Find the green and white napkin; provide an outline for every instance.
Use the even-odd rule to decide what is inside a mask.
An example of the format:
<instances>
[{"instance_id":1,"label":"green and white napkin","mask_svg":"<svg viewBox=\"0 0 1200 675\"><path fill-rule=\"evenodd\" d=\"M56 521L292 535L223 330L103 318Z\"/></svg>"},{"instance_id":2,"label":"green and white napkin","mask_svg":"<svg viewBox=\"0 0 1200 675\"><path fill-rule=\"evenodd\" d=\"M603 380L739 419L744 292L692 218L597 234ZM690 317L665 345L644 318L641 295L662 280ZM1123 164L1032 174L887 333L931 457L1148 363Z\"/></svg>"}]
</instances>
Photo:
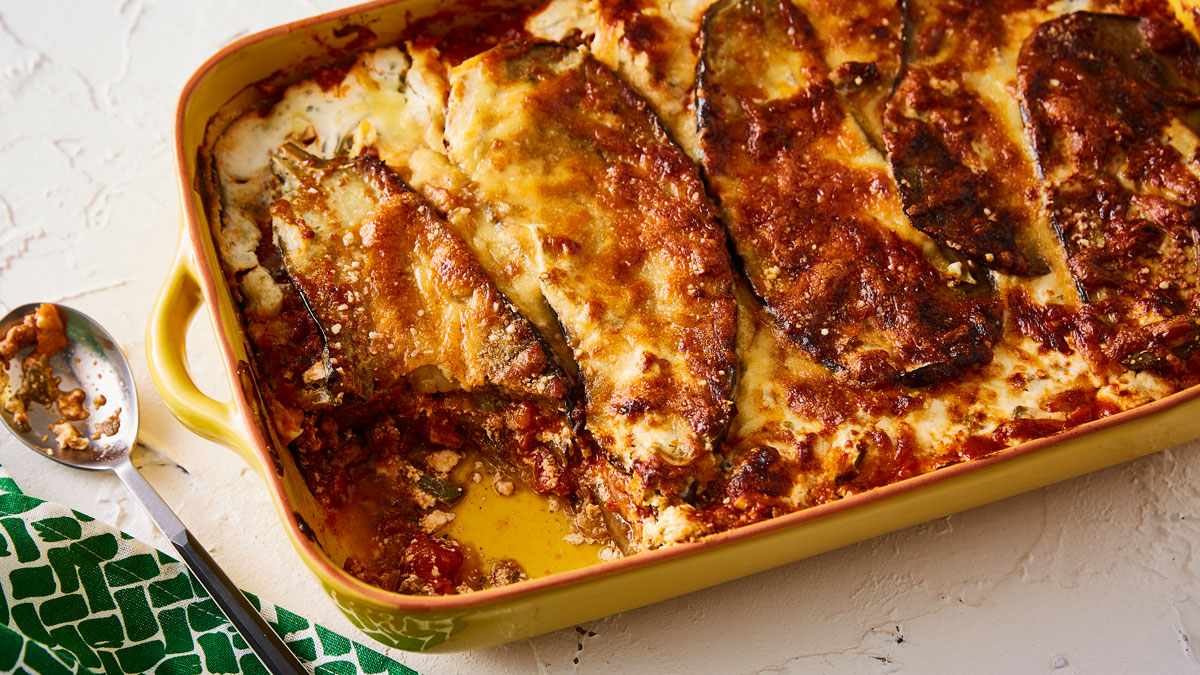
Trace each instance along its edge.
<instances>
[{"instance_id":1,"label":"green and white napkin","mask_svg":"<svg viewBox=\"0 0 1200 675\"><path fill-rule=\"evenodd\" d=\"M227 673L263 674L267 672L183 563L84 514L23 494L9 475L0 468L0 671L43 675L75 673L152 673L156 675ZM247 593L246 595L310 670L319 675L378 673L416 675L414 671L372 649Z\"/></svg>"}]
</instances>

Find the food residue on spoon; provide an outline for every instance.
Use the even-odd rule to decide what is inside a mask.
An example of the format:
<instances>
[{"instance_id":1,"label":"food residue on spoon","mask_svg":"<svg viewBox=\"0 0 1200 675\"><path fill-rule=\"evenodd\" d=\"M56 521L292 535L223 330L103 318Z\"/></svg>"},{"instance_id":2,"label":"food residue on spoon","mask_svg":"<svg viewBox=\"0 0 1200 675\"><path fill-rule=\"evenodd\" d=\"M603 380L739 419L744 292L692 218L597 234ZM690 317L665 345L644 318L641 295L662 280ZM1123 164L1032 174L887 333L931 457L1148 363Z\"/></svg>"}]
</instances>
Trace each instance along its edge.
<instances>
[{"instance_id":1,"label":"food residue on spoon","mask_svg":"<svg viewBox=\"0 0 1200 675\"><path fill-rule=\"evenodd\" d=\"M56 434L55 438L60 450L70 449L75 450L85 450L89 445L89 440L80 433L77 428L65 420L63 420L50 425L50 429Z\"/></svg>"},{"instance_id":2,"label":"food residue on spoon","mask_svg":"<svg viewBox=\"0 0 1200 675\"><path fill-rule=\"evenodd\" d=\"M60 414L65 420L83 420L91 415L84 407L84 402L87 395L80 389L77 388L70 391L61 393L57 397L56 404Z\"/></svg>"},{"instance_id":3,"label":"food residue on spoon","mask_svg":"<svg viewBox=\"0 0 1200 675\"><path fill-rule=\"evenodd\" d=\"M25 315L19 323L9 328L0 340L0 407L11 414L18 431L27 432L31 430L29 412L32 404L40 404L57 410L59 419L49 425L59 449L86 450L90 444L88 438L69 422L87 419L91 415L85 406L86 394L80 387L65 391L60 390L61 378L55 377L49 360L68 346L63 316L58 307L49 303L43 303ZM112 436L119 430L121 409L117 409L109 418L96 425L91 440L98 440L101 435ZM10 364L20 352L32 346L32 351L19 360L20 385L14 393L8 372ZM107 403L103 395L95 397L94 404L97 409Z\"/></svg>"},{"instance_id":4,"label":"food residue on spoon","mask_svg":"<svg viewBox=\"0 0 1200 675\"><path fill-rule=\"evenodd\" d=\"M113 437L120 429L120 414L123 408L118 408L107 418L94 426L95 430L91 436L92 440L98 440L103 436ZM97 398L97 406L104 405L99 401L104 398L101 396Z\"/></svg>"}]
</instances>

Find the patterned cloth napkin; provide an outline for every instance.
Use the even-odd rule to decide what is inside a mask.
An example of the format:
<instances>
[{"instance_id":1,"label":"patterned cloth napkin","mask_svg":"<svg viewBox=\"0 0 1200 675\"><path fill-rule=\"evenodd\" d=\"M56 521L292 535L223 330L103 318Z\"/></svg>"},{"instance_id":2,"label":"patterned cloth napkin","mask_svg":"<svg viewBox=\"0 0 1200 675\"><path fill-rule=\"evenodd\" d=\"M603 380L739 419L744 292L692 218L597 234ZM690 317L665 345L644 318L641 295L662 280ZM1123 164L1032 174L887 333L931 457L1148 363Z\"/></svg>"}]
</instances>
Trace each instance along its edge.
<instances>
[{"instance_id":1,"label":"patterned cloth napkin","mask_svg":"<svg viewBox=\"0 0 1200 675\"><path fill-rule=\"evenodd\" d=\"M214 673L268 673L183 563L82 513L23 494L11 477L0 468L0 673L66 674L71 673L152 673L159 675ZM413 675L417 673L376 651L247 593L247 597L284 639L303 664L318 675L377 673Z\"/></svg>"}]
</instances>

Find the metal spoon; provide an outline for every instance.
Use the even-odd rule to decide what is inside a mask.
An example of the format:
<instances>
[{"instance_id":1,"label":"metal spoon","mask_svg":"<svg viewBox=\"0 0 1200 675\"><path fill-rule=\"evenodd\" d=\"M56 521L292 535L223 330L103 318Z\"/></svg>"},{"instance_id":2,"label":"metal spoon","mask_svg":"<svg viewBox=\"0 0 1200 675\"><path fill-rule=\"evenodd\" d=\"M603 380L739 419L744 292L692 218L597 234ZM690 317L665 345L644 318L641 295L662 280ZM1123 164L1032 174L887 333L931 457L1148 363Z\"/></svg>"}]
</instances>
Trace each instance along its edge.
<instances>
[{"instance_id":1,"label":"metal spoon","mask_svg":"<svg viewBox=\"0 0 1200 675\"><path fill-rule=\"evenodd\" d=\"M10 413L0 413L6 426L28 447L60 463L85 470L105 470L114 472L141 504L223 612L270 671L278 674L307 672L278 636L186 528L170 508L137 471L130 460L131 451L137 440L139 416L135 386L128 363L112 338L101 326L81 312L59 305L69 345L50 360L55 376L61 377L60 388L66 392L78 387L86 393L86 408L92 413L86 420L75 423L83 436L91 437L105 421L116 415L120 426L113 435L95 438L84 451L60 450L47 432L49 425L60 420L48 408L34 406L29 410L30 431L19 431ZM16 308L0 320L0 338L39 305L31 304ZM14 390L19 386L20 368L12 367L14 378L10 385Z\"/></svg>"}]
</instances>

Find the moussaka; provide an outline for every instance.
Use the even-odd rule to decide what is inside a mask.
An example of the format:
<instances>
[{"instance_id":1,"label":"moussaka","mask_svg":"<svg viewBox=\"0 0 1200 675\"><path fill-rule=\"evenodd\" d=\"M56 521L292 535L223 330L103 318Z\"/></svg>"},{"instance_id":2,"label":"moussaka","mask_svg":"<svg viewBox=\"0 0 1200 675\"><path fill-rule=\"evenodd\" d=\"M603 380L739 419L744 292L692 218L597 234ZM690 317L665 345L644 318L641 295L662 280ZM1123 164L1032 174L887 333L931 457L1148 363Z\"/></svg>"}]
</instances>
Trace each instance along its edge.
<instances>
[{"instance_id":1,"label":"moussaka","mask_svg":"<svg viewBox=\"0 0 1200 675\"><path fill-rule=\"evenodd\" d=\"M1200 47L1164 2L722 0L551 0L416 22L404 40L347 56L263 97L267 103L228 118L202 153L204 188L224 270L235 291L273 426L326 513L361 523L345 569L382 588L417 594L456 593L514 583L538 573L449 535L464 489L486 489L500 501L520 491L541 495L547 508L571 515L569 540L597 545L597 560L669 546L877 488L1139 406L1200 382Z\"/></svg>"}]
</instances>

